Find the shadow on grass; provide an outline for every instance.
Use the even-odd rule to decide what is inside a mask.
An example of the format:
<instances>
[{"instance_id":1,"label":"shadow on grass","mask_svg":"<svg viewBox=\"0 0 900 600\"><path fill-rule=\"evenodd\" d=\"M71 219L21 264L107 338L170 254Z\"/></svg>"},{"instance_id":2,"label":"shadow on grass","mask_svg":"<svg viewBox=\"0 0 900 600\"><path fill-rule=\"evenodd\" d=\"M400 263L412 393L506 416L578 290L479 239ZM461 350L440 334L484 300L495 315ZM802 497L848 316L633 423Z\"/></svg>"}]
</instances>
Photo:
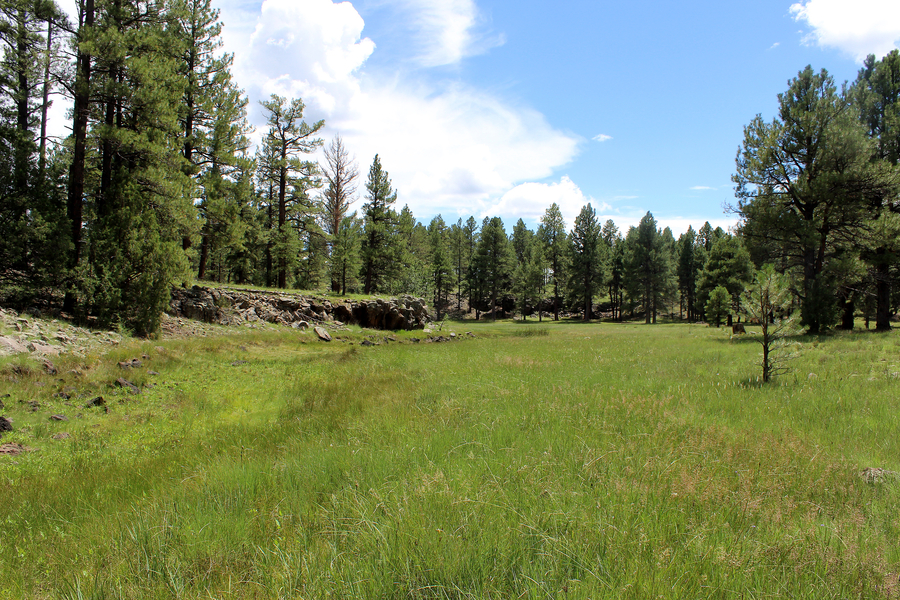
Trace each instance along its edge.
<instances>
[{"instance_id":1,"label":"shadow on grass","mask_svg":"<svg viewBox=\"0 0 900 600\"><path fill-rule=\"evenodd\" d=\"M711 338L714 342L731 344L740 343L760 343L762 335L758 330L749 330L743 334L738 334L724 335L720 337ZM817 342L826 341L832 339L834 335L826 334L811 335L804 333L800 333L792 335L787 335L782 338L788 342L794 342L804 344L812 342ZM722 331L728 331L723 326Z\"/></svg>"},{"instance_id":2,"label":"shadow on grass","mask_svg":"<svg viewBox=\"0 0 900 600\"><path fill-rule=\"evenodd\" d=\"M522 329L511 332L511 335L515 337L528 337L549 336L549 329L545 326L540 326L543 324L535 323L536 327L526 326Z\"/></svg>"},{"instance_id":3,"label":"shadow on grass","mask_svg":"<svg viewBox=\"0 0 900 600\"><path fill-rule=\"evenodd\" d=\"M769 383L764 382L761 375L749 376L748 379L741 379L736 385L742 389L762 389L765 387L769 387L777 383L773 381L767 382Z\"/></svg>"}]
</instances>

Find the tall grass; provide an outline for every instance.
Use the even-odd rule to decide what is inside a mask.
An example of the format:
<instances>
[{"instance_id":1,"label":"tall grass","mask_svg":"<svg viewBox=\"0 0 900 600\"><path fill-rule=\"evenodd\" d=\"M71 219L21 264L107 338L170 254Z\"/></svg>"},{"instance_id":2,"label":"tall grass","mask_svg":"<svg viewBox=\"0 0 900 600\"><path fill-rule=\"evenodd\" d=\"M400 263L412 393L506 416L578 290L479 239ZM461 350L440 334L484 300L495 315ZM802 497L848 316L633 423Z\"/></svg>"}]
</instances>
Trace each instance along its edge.
<instances>
[{"instance_id":1,"label":"tall grass","mask_svg":"<svg viewBox=\"0 0 900 600\"><path fill-rule=\"evenodd\" d=\"M0 537L0 598L326 598L335 597L442 598L570 597L574 598L887 597L897 596L898 486L892 478L869 484L858 473L868 466L900 471L900 433L893 403L900 366L900 337L860 333L798 339L802 350L792 373L769 385L758 384L757 345L718 330L684 325L466 324L476 337L441 344L411 343L412 334L398 335L400 342L362 349L358 333L326 346L298 333L269 333L121 348L57 382L36 372L4 401L17 421L13 439L39 450L0 461L0 514L6 534ZM108 398L109 414L81 409L67 423L46 422L46 410L70 410L49 393L71 383ZM158 376L135 372L135 381L156 384L135 397L111 387L117 361L143 352ZM30 414L17 400L37 394L44 406ZM51 436L65 428L73 438L54 441Z\"/></svg>"}]
</instances>

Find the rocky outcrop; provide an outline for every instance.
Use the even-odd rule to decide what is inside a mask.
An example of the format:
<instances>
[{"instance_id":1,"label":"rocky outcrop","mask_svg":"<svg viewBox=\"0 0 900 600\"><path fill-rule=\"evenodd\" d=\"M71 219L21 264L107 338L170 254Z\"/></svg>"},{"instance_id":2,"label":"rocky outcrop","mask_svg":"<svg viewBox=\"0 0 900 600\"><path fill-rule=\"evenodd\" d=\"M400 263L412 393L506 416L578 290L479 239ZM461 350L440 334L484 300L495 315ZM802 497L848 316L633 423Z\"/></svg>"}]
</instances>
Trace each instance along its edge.
<instances>
[{"instance_id":1,"label":"rocky outcrop","mask_svg":"<svg viewBox=\"0 0 900 600\"><path fill-rule=\"evenodd\" d=\"M312 324L357 324L364 327L389 330L402 330L421 329L431 320L425 303L422 299L406 296L388 300L381 299L333 302L326 299L283 293L201 287L195 285L191 288L174 288L168 313L173 316L226 325L233 325L261 321L297 327Z\"/></svg>"},{"instance_id":2,"label":"rocky outcrop","mask_svg":"<svg viewBox=\"0 0 900 600\"><path fill-rule=\"evenodd\" d=\"M119 345L123 337L116 332L91 330L73 325L65 320L36 318L27 313L19 313L13 310L0 308L0 356L16 354L29 354L47 364L53 365L46 358L64 353L73 353L79 356L84 356L90 352L99 351L104 347Z\"/></svg>"}]
</instances>

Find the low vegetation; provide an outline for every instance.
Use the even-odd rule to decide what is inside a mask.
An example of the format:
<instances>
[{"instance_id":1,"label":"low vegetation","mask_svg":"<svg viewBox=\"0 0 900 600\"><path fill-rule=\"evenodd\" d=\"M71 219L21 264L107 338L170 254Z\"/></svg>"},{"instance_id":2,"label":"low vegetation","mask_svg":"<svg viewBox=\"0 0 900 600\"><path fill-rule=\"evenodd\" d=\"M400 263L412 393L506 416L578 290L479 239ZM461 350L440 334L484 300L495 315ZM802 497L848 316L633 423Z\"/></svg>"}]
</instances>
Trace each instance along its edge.
<instances>
[{"instance_id":1,"label":"low vegetation","mask_svg":"<svg viewBox=\"0 0 900 600\"><path fill-rule=\"evenodd\" d=\"M123 342L106 354L55 360L56 374L30 359L0 358L4 413L14 424L1 443L22 445L21 454L0 456L0 581L0 598L499 598L522 597L583 598L889 598L898 596L898 486L900 428L893 403L900 370L900 339L891 334L857 333L795 338L802 349L790 372L767 385L760 384L755 327L742 337L721 329L681 324L447 323L441 333L447 343L426 343L423 332L389 333L354 330L327 344L295 330L250 331L207 338ZM121 377L141 389L138 395L113 383Z\"/></svg>"}]
</instances>

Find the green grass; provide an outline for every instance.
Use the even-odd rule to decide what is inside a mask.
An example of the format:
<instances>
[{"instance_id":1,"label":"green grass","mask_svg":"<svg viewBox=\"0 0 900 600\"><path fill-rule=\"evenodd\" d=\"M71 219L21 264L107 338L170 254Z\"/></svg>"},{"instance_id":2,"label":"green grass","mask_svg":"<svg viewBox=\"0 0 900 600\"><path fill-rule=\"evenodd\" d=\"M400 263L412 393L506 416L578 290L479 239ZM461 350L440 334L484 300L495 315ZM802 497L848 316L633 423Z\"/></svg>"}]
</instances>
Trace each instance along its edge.
<instances>
[{"instance_id":1,"label":"green grass","mask_svg":"<svg viewBox=\"0 0 900 600\"><path fill-rule=\"evenodd\" d=\"M369 332L341 334L344 340L325 344L296 331L252 333L187 341L136 343L81 363L61 361L55 377L8 359L0 368L11 397L2 399L17 429L3 438L38 450L0 460L0 598L764 598L890 598L898 596L898 483L866 483L858 473L868 466L900 471L900 433L894 404L900 370L900 337L862 333L798 339L802 350L790 373L768 386L759 384L758 345L720 330L684 325L448 322L441 333L473 331L475 337L440 344L412 343L422 332L402 333L374 348L358 346ZM148 388L136 397L110 385L120 375ZM145 354L144 368L124 373L115 363ZM79 408L94 394L104 396L110 410ZM83 397L66 401L51 394L75 386ZM66 413L70 422L49 422L50 413ZM63 430L72 438L53 440Z\"/></svg>"}]
</instances>

